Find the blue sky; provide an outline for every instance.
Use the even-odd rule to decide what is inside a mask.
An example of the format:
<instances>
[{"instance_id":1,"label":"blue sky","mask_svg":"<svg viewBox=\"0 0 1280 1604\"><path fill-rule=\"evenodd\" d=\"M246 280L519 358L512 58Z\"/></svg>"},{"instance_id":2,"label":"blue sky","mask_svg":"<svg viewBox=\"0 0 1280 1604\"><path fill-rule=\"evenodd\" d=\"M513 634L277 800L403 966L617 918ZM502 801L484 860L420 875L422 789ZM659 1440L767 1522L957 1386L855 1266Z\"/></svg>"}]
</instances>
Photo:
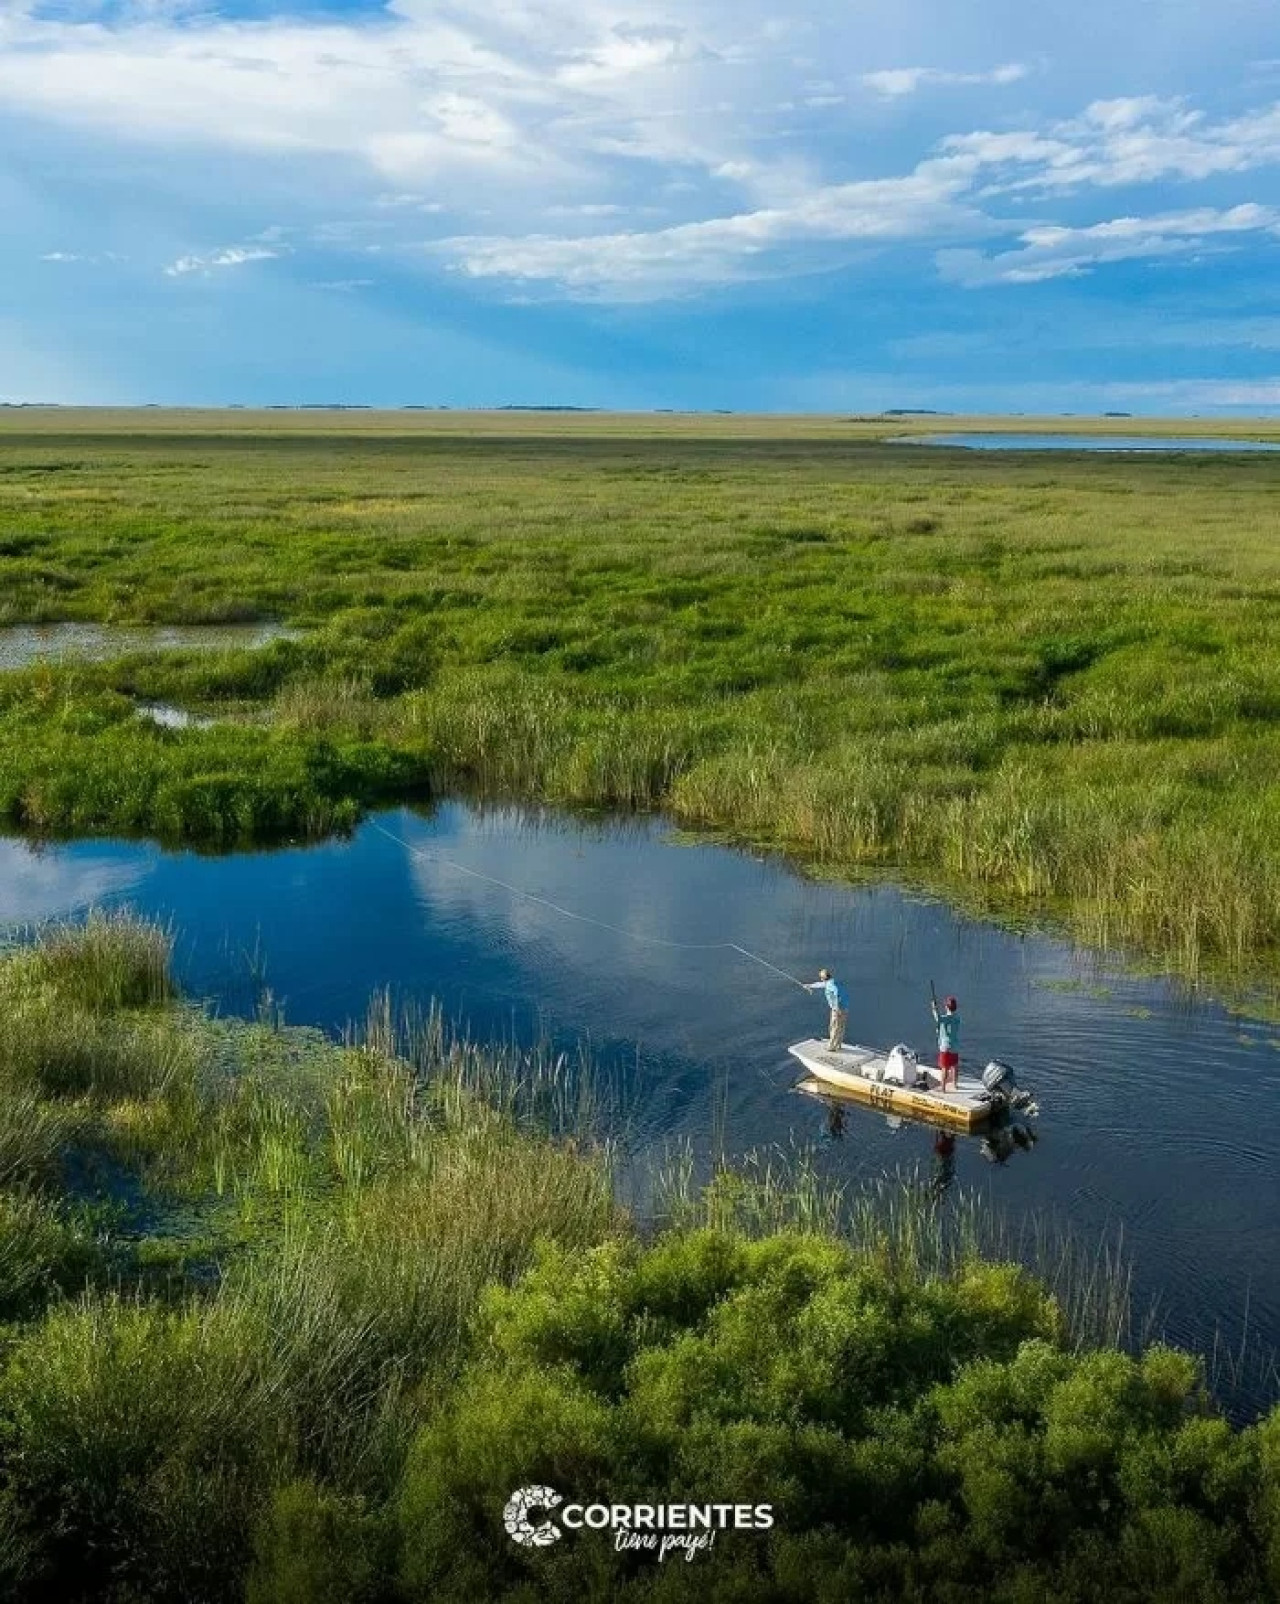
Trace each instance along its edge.
<instances>
[{"instance_id":1,"label":"blue sky","mask_svg":"<svg viewBox=\"0 0 1280 1604\"><path fill-rule=\"evenodd\" d=\"M996 411L1270 412L1280 408L1280 31L1273 0L981 0L962 8L935 0L544 0L310 0L0 0L0 399L101 403L556 404L803 411L928 407Z\"/></svg>"}]
</instances>

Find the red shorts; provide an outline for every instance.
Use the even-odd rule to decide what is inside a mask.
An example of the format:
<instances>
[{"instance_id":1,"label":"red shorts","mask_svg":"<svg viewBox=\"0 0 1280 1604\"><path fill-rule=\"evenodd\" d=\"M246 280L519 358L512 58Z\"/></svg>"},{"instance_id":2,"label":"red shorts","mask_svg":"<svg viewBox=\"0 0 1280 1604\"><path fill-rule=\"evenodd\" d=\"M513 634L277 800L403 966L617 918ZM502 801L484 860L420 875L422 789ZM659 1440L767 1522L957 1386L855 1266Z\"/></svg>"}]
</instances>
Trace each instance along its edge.
<instances>
[{"instance_id":1,"label":"red shorts","mask_svg":"<svg viewBox=\"0 0 1280 1604\"><path fill-rule=\"evenodd\" d=\"M943 1070L958 1069L960 1058L958 1052L953 1051L939 1050L938 1057L938 1067Z\"/></svg>"}]
</instances>

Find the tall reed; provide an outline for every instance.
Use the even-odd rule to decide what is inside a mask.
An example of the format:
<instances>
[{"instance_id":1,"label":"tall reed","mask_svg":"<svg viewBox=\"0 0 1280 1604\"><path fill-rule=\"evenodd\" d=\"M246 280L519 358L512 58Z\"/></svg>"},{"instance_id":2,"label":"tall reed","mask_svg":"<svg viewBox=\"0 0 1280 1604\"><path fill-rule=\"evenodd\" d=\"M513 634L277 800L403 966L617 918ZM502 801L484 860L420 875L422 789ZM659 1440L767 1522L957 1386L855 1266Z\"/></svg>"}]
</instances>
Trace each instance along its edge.
<instances>
[{"instance_id":1,"label":"tall reed","mask_svg":"<svg viewBox=\"0 0 1280 1604\"><path fill-rule=\"evenodd\" d=\"M810 1149L764 1150L717 1162L708 1176L688 1143L668 1150L656 1167L652 1202L654 1223L661 1228L683 1230L706 1227L760 1237L792 1231L839 1237L908 1280L947 1278L975 1261L1018 1263L1036 1276L1056 1299L1071 1338L1077 1346L1139 1348L1158 1335L1157 1310L1135 1313L1132 1301L1132 1268L1120 1239L1086 1242L1062 1220L1039 1212L1012 1217L1007 1210L993 1208L981 1193L957 1185L940 1194L931 1177L918 1169L902 1169L854 1183L825 1174Z\"/></svg>"}]
</instances>

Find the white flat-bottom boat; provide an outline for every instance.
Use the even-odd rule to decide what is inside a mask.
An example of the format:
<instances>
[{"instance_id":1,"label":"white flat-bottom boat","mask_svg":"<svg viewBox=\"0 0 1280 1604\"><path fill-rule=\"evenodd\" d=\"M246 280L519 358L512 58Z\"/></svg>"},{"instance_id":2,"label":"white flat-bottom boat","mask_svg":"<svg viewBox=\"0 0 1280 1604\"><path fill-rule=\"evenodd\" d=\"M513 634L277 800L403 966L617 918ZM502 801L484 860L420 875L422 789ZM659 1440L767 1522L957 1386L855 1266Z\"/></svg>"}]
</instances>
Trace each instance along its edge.
<instances>
[{"instance_id":1,"label":"white flat-bottom boat","mask_svg":"<svg viewBox=\"0 0 1280 1604\"><path fill-rule=\"evenodd\" d=\"M808 1039L789 1046L788 1051L809 1073L796 1090L848 1098L890 1114L919 1119L966 1131L974 1130L987 1123L997 1107L1003 1106L979 1079L964 1075L944 1093L940 1090L940 1071L932 1066L917 1065L917 1084L907 1086L892 1077L897 1069L888 1053L850 1043L833 1052L824 1040Z\"/></svg>"}]
</instances>

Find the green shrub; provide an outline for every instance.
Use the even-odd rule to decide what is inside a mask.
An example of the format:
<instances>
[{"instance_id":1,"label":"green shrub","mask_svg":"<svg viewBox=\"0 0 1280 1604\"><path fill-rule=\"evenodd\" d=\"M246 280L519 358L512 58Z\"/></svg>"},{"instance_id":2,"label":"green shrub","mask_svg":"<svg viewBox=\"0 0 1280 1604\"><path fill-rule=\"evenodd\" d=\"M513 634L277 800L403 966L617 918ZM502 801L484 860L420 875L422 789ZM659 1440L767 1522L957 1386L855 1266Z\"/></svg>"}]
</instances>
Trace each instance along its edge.
<instances>
[{"instance_id":1,"label":"green shrub","mask_svg":"<svg viewBox=\"0 0 1280 1604\"><path fill-rule=\"evenodd\" d=\"M258 1522L253 1565L247 1582L246 1604L369 1604L385 1595L384 1584L390 1569L385 1524L362 1500L338 1495L309 1482L292 1482L276 1490L264 1517Z\"/></svg>"},{"instance_id":2,"label":"green shrub","mask_svg":"<svg viewBox=\"0 0 1280 1604\"><path fill-rule=\"evenodd\" d=\"M1259 1449L1267 1433L1235 1432L1208 1412L1196 1365L1164 1349L1137 1360L1111 1350L1074 1354L1059 1347L1060 1323L1051 1302L1018 1270L978 1265L933 1278L906 1275L830 1240L790 1236L755 1242L698 1232L639 1245L615 1242L582 1256L547 1248L523 1281L486 1299L484 1340L455 1395L419 1435L406 1466L398 1507L402 1586L409 1598L754 1599L1090 1600L1100 1598L1203 1601L1268 1597L1266 1546L1275 1512ZM569 1532L545 1550L524 1550L502 1540L501 1509L514 1488L542 1484L584 1502L771 1502L777 1522L772 1533L726 1532L690 1565L615 1550L608 1534Z\"/></svg>"},{"instance_id":3,"label":"green shrub","mask_svg":"<svg viewBox=\"0 0 1280 1604\"><path fill-rule=\"evenodd\" d=\"M132 1597L233 1599L248 1555L248 1535L281 1453L282 1424L261 1372L257 1340L244 1324L215 1309L164 1310L116 1299L94 1299L53 1312L14 1347L0 1376L0 1438L9 1489L25 1523L38 1537L37 1561L52 1595L71 1600L100 1598L115 1589Z\"/></svg>"}]
</instances>

